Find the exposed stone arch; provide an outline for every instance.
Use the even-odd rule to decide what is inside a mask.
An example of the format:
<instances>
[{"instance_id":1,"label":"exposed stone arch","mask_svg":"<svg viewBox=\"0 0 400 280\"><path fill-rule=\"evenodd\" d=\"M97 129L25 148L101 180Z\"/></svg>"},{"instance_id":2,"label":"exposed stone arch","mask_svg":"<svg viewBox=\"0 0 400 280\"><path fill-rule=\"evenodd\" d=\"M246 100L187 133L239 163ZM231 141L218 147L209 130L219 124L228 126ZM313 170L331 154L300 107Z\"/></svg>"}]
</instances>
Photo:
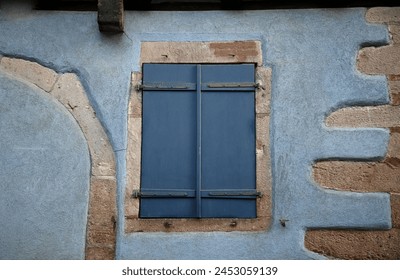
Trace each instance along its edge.
<instances>
[{"instance_id":1,"label":"exposed stone arch","mask_svg":"<svg viewBox=\"0 0 400 280\"><path fill-rule=\"evenodd\" d=\"M75 73L58 73L51 69L43 66L37 63L21 59L5 57L0 57L0 69L11 75L24 81L33 84L57 99L61 104L65 106L78 123L83 133L88 145L91 162L91 169L89 202L86 237L86 242L85 255L86 259L115 259L115 234L116 212L116 178L114 154L110 143L107 136L90 103L83 87Z\"/></svg>"}]
</instances>

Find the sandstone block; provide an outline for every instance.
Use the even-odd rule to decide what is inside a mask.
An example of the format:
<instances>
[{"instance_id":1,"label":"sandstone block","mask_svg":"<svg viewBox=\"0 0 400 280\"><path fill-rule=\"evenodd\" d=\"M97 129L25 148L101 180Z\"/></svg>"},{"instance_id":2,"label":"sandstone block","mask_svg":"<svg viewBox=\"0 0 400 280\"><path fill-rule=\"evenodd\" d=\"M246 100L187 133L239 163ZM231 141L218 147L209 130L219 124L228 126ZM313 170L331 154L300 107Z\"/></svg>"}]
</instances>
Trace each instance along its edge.
<instances>
[{"instance_id":1,"label":"sandstone block","mask_svg":"<svg viewBox=\"0 0 400 280\"><path fill-rule=\"evenodd\" d=\"M392 218L392 227L400 229L400 193L391 194L391 200Z\"/></svg>"},{"instance_id":2,"label":"sandstone block","mask_svg":"<svg viewBox=\"0 0 400 280\"><path fill-rule=\"evenodd\" d=\"M45 67L35 62L15 58L3 57L1 60L0 67L5 71L12 75L14 75L34 84L44 90L48 92L52 89L59 75L53 70Z\"/></svg>"},{"instance_id":3,"label":"sandstone block","mask_svg":"<svg viewBox=\"0 0 400 280\"><path fill-rule=\"evenodd\" d=\"M305 237L305 246L307 249L329 257L340 259L370 259L377 260L381 259L392 260L396 260L400 258L400 229L393 229L386 231L373 231L351 230L307 230Z\"/></svg>"},{"instance_id":4,"label":"sandstone block","mask_svg":"<svg viewBox=\"0 0 400 280\"><path fill-rule=\"evenodd\" d=\"M115 248L103 247L87 247L86 250L86 259L89 260L113 260L115 257Z\"/></svg>"},{"instance_id":5,"label":"sandstone block","mask_svg":"<svg viewBox=\"0 0 400 280\"><path fill-rule=\"evenodd\" d=\"M314 179L320 186L331 189L361 192L400 192L400 161L392 160L394 161L380 162L359 162L337 161L318 162L313 167L313 173Z\"/></svg>"},{"instance_id":6,"label":"sandstone block","mask_svg":"<svg viewBox=\"0 0 400 280\"><path fill-rule=\"evenodd\" d=\"M387 45L389 46L377 47L367 47L360 50L357 61L357 66L360 71L367 74L376 75L400 75L400 63L398 63L400 60L400 48L396 45Z\"/></svg>"},{"instance_id":7,"label":"sandstone block","mask_svg":"<svg viewBox=\"0 0 400 280\"><path fill-rule=\"evenodd\" d=\"M141 62L144 63L225 63L235 63L240 62L257 63L259 66L262 65L261 47L261 43L257 41L241 41L239 42L215 42L211 43L207 42L143 42L141 49Z\"/></svg>"},{"instance_id":8,"label":"sandstone block","mask_svg":"<svg viewBox=\"0 0 400 280\"><path fill-rule=\"evenodd\" d=\"M86 136L88 143L92 162L92 175L97 176L111 176L115 175L115 162L113 150L106 134L93 109L92 108L84 89L75 73L67 73L60 76L51 93L55 97L68 109L75 118Z\"/></svg>"},{"instance_id":9,"label":"sandstone block","mask_svg":"<svg viewBox=\"0 0 400 280\"><path fill-rule=\"evenodd\" d=\"M400 7L376 7L369 9L366 14L366 20L372 23L383 23L400 22Z\"/></svg>"},{"instance_id":10,"label":"sandstone block","mask_svg":"<svg viewBox=\"0 0 400 280\"><path fill-rule=\"evenodd\" d=\"M326 118L325 122L327 126L332 127L384 127L382 128L399 127L400 125L400 106L381 105L383 106L372 106L354 107L350 107L344 108L334 112Z\"/></svg>"}]
</instances>

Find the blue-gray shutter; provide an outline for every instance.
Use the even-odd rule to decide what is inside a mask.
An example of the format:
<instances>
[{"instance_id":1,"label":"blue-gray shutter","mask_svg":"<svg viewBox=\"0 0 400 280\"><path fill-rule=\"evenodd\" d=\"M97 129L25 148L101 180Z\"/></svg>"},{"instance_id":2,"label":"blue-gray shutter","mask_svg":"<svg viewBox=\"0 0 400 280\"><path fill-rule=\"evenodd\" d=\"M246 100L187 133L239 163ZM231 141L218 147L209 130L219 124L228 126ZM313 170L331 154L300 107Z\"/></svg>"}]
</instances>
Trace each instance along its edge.
<instances>
[{"instance_id":1,"label":"blue-gray shutter","mask_svg":"<svg viewBox=\"0 0 400 280\"><path fill-rule=\"evenodd\" d=\"M145 218L167 217L171 218L202 217L213 218L222 217L251 218L256 217L255 147L254 64L216 65L170 64L144 64L143 69L143 112L142 165L140 217Z\"/></svg>"}]
</instances>

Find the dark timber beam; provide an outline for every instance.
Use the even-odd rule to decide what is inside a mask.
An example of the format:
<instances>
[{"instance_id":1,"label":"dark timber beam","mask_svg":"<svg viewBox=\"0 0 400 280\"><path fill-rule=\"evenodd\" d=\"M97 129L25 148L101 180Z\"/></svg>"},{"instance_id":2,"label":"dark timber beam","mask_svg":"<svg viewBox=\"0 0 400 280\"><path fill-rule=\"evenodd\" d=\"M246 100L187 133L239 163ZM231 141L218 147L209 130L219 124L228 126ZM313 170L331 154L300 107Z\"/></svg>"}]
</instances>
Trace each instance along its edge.
<instances>
[{"instance_id":1,"label":"dark timber beam","mask_svg":"<svg viewBox=\"0 0 400 280\"><path fill-rule=\"evenodd\" d=\"M114 33L123 32L124 28L123 18L124 16L124 5L123 0L98 0L98 18L99 30L102 32L112 32Z\"/></svg>"}]
</instances>

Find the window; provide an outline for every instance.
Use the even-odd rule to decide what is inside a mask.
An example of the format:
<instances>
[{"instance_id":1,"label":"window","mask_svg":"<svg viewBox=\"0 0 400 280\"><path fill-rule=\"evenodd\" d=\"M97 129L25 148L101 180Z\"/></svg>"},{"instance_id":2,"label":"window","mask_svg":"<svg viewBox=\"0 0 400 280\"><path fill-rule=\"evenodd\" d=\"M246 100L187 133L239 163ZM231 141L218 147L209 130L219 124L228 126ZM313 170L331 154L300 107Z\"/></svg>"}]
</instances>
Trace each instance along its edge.
<instances>
[{"instance_id":1,"label":"window","mask_svg":"<svg viewBox=\"0 0 400 280\"><path fill-rule=\"evenodd\" d=\"M127 173L125 196L125 233L153 231L253 231L266 230L271 220L271 179L269 148L269 110L271 69L262 66L261 43L257 41L222 42L142 42L140 61L142 72L133 72L128 117Z\"/></svg>"},{"instance_id":2,"label":"window","mask_svg":"<svg viewBox=\"0 0 400 280\"><path fill-rule=\"evenodd\" d=\"M255 97L254 64L207 65L169 64L143 64L143 120L141 190L137 194L140 198L140 218L256 218L256 199L261 194L256 191L255 111L254 107Z\"/></svg>"}]
</instances>

